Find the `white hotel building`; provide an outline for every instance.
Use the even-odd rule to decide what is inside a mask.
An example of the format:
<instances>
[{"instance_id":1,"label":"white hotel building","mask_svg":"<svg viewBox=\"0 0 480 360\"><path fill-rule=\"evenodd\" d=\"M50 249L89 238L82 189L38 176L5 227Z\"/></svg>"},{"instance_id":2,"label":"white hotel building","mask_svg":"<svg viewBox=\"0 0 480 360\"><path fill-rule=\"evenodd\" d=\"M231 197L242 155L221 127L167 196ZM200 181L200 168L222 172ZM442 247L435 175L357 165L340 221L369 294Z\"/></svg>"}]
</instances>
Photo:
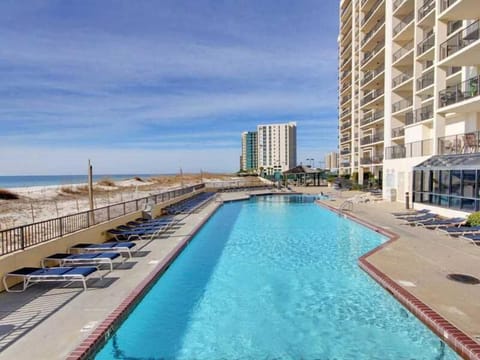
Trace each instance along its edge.
<instances>
[{"instance_id":1,"label":"white hotel building","mask_svg":"<svg viewBox=\"0 0 480 360\"><path fill-rule=\"evenodd\" d=\"M297 151L296 140L296 122L289 122L291 123L279 124L257 125L258 157L258 165L259 171L268 175L272 175L276 172L282 172L290 169L296 166Z\"/></svg>"},{"instance_id":2,"label":"white hotel building","mask_svg":"<svg viewBox=\"0 0 480 360\"><path fill-rule=\"evenodd\" d=\"M365 172L370 172L382 180L385 197L403 201L406 192L412 192L416 203L443 207L468 212L480 209L480 79L479 75L480 55L479 25L480 11L480 0L341 0L340 5L339 66L339 145L341 174L358 172L360 182Z\"/></svg>"}]
</instances>

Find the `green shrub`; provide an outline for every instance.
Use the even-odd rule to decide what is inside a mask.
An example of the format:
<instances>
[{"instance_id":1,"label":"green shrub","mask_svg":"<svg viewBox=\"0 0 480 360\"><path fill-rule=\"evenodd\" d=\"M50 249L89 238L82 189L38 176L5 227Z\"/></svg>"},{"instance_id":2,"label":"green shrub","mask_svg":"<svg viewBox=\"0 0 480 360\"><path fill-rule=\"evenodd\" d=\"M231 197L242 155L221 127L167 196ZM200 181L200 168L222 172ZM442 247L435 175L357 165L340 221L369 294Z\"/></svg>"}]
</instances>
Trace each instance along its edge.
<instances>
[{"instance_id":1,"label":"green shrub","mask_svg":"<svg viewBox=\"0 0 480 360\"><path fill-rule=\"evenodd\" d=\"M19 199L19 196L16 194L8 190L4 189L0 189L0 199L5 200L14 200Z\"/></svg>"},{"instance_id":2,"label":"green shrub","mask_svg":"<svg viewBox=\"0 0 480 360\"><path fill-rule=\"evenodd\" d=\"M351 179L354 183L358 183L358 172L353 172L352 175Z\"/></svg>"},{"instance_id":3,"label":"green shrub","mask_svg":"<svg viewBox=\"0 0 480 360\"><path fill-rule=\"evenodd\" d=\"M467 219L467 225L472 226L479 226L480 224L480 212L477 212L470 214Z\"/></svg>"}]
</instances>

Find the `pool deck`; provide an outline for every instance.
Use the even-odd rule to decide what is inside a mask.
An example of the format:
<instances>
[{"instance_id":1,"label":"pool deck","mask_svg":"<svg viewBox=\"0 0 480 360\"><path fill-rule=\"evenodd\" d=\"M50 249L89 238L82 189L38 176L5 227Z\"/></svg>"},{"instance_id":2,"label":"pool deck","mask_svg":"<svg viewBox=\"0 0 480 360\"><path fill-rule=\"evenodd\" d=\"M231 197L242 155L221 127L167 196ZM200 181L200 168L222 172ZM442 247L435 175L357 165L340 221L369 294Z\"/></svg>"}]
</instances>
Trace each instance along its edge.
<instances>
[{"instance_id":1,"label":"pool deck","mask_svg":"<svg viewBox=\"0 0 480 360\"><path fill-rule=\"evenodd\" d=\"M23 293L0 293L0 359L74 359L85 353L97 337L109 329L114 318L120 315L125 304L141 294L141 288L155 279L155 273L168 266L167 259L182 248L196 231L222 203L213 201L201 210L184 218L178 227L151 242L139 242L139 251L134 257L105 275L104 279L89 282L89 288L85 293L78 284L65 287L41 284L33 286ZM471 338L478 341L480 334L480 285L465 285L445 279L448 273L466 273L480 278L480 248L459 239L450 238L435 231L401 225L389 212L403 210L399 203L376 202L363 204L354 204L352 215L359 220L374 224L380 229L397 234L399 238L365 257L366 262L378 269L397 284L423 302ZM248 198L249 193L222 193L223 201L233 201ZM350 192L334 201L324 201L324 206L338 208L343 201L356 193ZM308 193L329 192L326 188L314 188L308 187L295 190Z\"/></svg>"},{"instance_id":2,"label":"pool deck","mask_svg":"<svg viewBox=\"0 0 480 360\"><path fill-rule=\"evenodd\" d=\"M373 225L376 231L383 232L394 240L361 258L358 264L398 298L405 305L455 348L466 358L480 359L480 285L468 285L449 280L446 276L452 273L466 274L480 278L480 246L476 246L465 240L448 236L438 231L404 224L391 215L392 211L405 211L404 204L379 201L353 204L353 211L345 212L355 220ZM333 200L319 201L322 205L336 209L346 200L355 196L358 192L345 192ZM318 189L303 188L298 191L319 193ZM468 348L462 347L462 342L466 344ZM324 193L332 193L325 188ZM429 308L439 315L434 314Z\"/></svg>"}]
</instances>

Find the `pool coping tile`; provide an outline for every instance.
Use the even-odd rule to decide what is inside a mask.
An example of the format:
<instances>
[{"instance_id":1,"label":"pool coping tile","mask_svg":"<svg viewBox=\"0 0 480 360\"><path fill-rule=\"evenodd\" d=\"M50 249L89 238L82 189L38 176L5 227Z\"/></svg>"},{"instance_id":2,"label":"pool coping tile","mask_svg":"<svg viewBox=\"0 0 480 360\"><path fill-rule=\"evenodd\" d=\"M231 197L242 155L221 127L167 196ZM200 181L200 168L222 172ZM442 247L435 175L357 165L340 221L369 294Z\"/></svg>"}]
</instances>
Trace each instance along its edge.
<instances>
[{"instance_id":1,"label":"pool coping tile","mask_svg":"<svg viewBox=\"0 0 480 360\"><path fill-rule=\"evenodd\" d=\"M359 267L363 270L378 283L399 302L436 334L439 338L450 346L457 354L466 359L473 360L480 360L480 344L472 338L459 329L438 313L388 276L378 268L368 261L368 258L399 239L399 235L393 232L373 224L350 213L342 212L336 208L327 204L317 201L317 204L330 210L339 215L354 221L388 238L384 243L362 255L358 260Z\"/></svg>"},{"instance_id":2,"label":"pool coping tile","mask_svg":"<svg viewBox=\"0 0 480 360\"><path fill-rule=\"evenodd\" d=\"M147 277L138 284L108 316L73 350L68 355L66 360L79 360L90 359L108 340L111 334L120 326L124 319L135 307L144 295L154 283L168 268L186 247L194 236L218 209L222 206L223 202L216 202L214 208L208 212L206 216L200 219L199 223L195 225L190 233L169 252L167 256L163 258L147 276Z\"/></svg>"}]
</instances>

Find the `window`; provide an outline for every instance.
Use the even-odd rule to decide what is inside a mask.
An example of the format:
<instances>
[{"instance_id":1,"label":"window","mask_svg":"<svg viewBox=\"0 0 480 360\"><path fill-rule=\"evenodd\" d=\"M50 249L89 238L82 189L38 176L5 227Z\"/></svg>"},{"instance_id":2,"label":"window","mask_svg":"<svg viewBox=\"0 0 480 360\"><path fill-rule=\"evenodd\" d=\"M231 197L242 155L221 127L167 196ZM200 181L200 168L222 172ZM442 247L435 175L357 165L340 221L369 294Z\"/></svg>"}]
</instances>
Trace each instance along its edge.
<instances>
[{"instance_id":1,"label":"window","mask_svg":"<svg viewBox=\"0 0 480 360\"><path fill-rule=\"evenodd\" d=\"M454 170L450 172L451 174L451 194L454 195L461 196L461 171L459 170Z\"/></svg>"},{"instance_id":2,"label":"window","mask_svg":"<svg viewBox=\"0 0 480 360\"><path fill-rule=\"evenodd\" d=\"M475 183L476 171L474 170L464 170L463 173L463 196L466 197L474 198L475 196Z\"/></svg>"},{"instance_id":3,"label":"window","mask_svg":"<svg viewBox=\"0 0 480 360\"><path fill-rule=\"evenodd\" d=\"M439 193L444 194L449 194L450 182L450 171L446 170L441 170L440 173L440 178Z\"/></svg>"}]
</instances>

